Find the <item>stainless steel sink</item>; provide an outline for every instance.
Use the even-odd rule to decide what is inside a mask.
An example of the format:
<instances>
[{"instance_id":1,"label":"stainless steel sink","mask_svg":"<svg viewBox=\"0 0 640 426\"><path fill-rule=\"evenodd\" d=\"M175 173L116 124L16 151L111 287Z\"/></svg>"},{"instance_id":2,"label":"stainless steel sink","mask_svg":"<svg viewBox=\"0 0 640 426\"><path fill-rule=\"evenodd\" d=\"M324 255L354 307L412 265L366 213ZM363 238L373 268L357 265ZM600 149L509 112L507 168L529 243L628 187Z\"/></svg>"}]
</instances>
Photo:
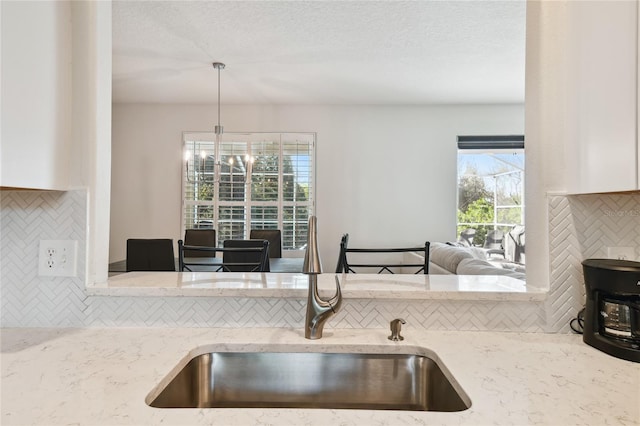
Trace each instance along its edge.
<instances>
[{"instance_id":1,"label":"stainless steel sink","mask_svg":"<svg viewBox=\"0 0 640 426\"><path fill-rule=\"evenodd\" d=\"M159 408L256 408L314 408L437 411L453 412L468 409L472 402L439 361L419 354L288 352L208 352L189 358L183 368L178 367L164 380L147 397L147 405Z\"/></svg>"}]
</instances>

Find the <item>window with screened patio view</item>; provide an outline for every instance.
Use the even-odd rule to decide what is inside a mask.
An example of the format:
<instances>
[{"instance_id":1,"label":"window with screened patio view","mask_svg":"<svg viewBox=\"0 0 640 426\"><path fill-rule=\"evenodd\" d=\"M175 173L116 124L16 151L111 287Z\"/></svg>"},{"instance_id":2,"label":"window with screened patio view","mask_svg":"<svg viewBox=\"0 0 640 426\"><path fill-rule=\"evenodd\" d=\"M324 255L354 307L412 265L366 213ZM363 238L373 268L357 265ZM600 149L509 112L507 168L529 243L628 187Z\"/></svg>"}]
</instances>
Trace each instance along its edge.
<instances>
[{"instance_id":1,"label":"window with screened patio view","mask_svg":"<svg viewBox=\"0 0 640 426\"><path fill-rule=\"evenodd\" d=\"M224 133L217 142L215 133L184 133L183 229L215 229L219 247L227 239L248 239L251 229L281 229L283 250L299 250L305 247L307 235L308 217L312 214L314 206L314 169L315 133Z\"/></svg>"},{"instance_id":2,"label":"window with screened patio view","mask_svg":"<svg viewBox=\"0 0 640 426\"><path fill-rule=\"evenodd\" d=\"M524 214L524 135L501 136L458 136L458 197L457 224L458 242L464 245L483 247L488 250L488 254L518 263L525 263Z\"/></svg>"}]
</instances>

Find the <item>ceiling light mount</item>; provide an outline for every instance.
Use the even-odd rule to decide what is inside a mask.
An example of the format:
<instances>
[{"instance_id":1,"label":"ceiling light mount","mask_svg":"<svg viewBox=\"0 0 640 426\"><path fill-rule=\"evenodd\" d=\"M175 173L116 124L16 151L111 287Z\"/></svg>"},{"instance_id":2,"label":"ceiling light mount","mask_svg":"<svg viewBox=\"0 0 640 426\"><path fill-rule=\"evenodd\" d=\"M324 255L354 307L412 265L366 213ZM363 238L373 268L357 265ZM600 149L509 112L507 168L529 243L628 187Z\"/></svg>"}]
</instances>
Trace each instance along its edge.
<instances>
[{"instance_id":1,"label":"ceiling light mount","mask_svg":"<svg viewBox=\"0 0 640 426\"><path fill-rule=\"evenodd\" d=\"M221 135L223 132L223 126L220 125L220 109L221 111L220 103L221 105L220 98L220 71L226 67L227 66L223 63L219 62L213 62L212 64L213 68L217 70L218 72L218 103L217 101L218 107L218 122L214 130L216 135Z\"/></svg>"}]
</instances>

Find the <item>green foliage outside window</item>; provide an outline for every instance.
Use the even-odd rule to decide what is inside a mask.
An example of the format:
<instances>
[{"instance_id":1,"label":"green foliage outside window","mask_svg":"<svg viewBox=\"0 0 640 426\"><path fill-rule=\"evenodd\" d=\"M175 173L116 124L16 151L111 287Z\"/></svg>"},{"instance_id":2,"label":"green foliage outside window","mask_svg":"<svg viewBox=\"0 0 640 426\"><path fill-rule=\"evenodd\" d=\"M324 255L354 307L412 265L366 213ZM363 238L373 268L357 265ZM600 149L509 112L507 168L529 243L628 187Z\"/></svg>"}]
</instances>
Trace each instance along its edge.
<instances>
[{"instance_id":1,"label":"green foliage outside window","mask_svg":"<svg viewBox=\"0 0 640 426\"><path fill-rule=\"evenodd\" d=\"M460 176L458 188L458 202L457 219L458 223L457 236L466 229L472 228L476 231L473 241L474 246L483 246L488 230L498 229L506 233L516 224L521 224L522 218L522 193L514 191L510 185L499 185L494 181L497 186L495 191L488 189L484 177L477 175L475 168L469 167L464 176ZM495 205L496 201L499 207L496 213ZM508 225L493 225L497 223Z\"/></svg>"},{"instance_id":2,"label":"green foliage outside window","mask_svg":"<svg viewBox=\"0 0 640 426\"><path fill-rule=\"evenodd\" d=\"M484 198L480 198L470 203L465 211L458 210L458 223L492 223L494 218L494 208L493 203ZM463 225L458 227L458 235L465 229L471 227L475 229L476 233L473 241L475 245L481 245L485 242L487 230L494 227L490 225L475 225L471 226Z\"/></svg>"}]
</instances>

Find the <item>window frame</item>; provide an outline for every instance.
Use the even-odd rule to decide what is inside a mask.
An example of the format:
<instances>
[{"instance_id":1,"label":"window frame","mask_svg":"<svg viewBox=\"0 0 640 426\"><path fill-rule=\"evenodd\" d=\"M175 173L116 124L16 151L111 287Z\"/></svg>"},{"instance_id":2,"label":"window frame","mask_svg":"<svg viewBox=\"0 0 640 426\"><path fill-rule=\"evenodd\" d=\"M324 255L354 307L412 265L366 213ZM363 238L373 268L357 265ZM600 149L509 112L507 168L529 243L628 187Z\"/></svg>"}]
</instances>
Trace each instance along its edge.
<instances>
[{"instance_id":1,"label":"window frame","mask_svg":"<svg viewBox=\"0 0 640 426\"><path fill-rule=\"evenodd\" d=\"M457 167L459 170L461 153L472 154L483 154L494 153L497 151L521 151L522 155L526 157L525 148L525 139L524 135L484 135L480 136L457 136L457 153L456 157ZM496 188L494 188L494 219L492 223L460 223L458 220L458 213L460 209L460 181L461 177L458 170L457 174L456 217L456 238L460 238L459 232L462 226L473 228L479 226L491 226L496 229L513 225L513 224L498 222L499 210L503 209L520 208L521 225L524 226L525 212L525 170L523 162L521 173L521 205L501 205L497 204ZM497 174L493 176L495 178L501 175L513 174L513 170L509 172Z\"/></svg>"},{"instance_id":2,"label":"window frame","mask_svg":"<svg viewBox=\"0 0 640 426\"><path fill-rule=\"evenodd\" d=\"M252 225L253 207L277 207L277 228L283 231L283 257L286 253L295 256L295 252L302 252L302 247L292 248L285 244L285 227L284 213L287 208L295 209L300 206L308 209L309 215L313 215L316 207L316 160L317 132L234 132L224 133L219 139L212 131L182 131L181 211L181 235L185 234L187 218L187 206L209 206L213 209L212 226L215 230L219 242L222 236L219 228L221 207L244 207L244 238L249 238L249 233ZM265 141L259 135L266 135L269 141L278 143L278 192L277 201L252 201L253 191L252 182L243 183L244 200L220 200L220 180L215 181L215 177L223 174L221 168L217 175L214 168L213 196L211 200L187 199L187 188L188 184L187 169L189 160L185 158L186 152L193 150L193 146L186 146L194 142L205 142L214 145L214 159L219 159L220 145L227 143L246 143L248 155L253 156L255 151L254 146ZM299 134L302 139L309 139L309 148L305 153L311 156L308 164L309 170L308 201L286 201L284 191L284 177L296 172L284 172L286 145ZM292 226L292 237L295 244L296 238L296 225L299 221L294 220Z\"/></svg>"}]
</instances>

